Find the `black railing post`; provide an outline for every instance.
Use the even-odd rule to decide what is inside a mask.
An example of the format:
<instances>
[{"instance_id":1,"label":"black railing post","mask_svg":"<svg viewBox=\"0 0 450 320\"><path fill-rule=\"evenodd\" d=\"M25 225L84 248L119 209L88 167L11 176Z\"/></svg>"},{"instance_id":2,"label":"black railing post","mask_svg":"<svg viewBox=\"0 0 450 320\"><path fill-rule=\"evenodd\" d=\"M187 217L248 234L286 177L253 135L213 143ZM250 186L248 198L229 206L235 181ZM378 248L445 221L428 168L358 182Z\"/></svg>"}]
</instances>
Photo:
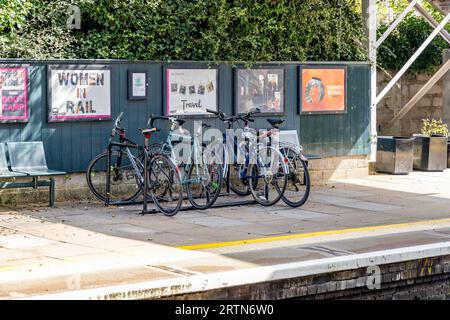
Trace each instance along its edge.
<instances>
[{"instance_id":1,"label":"black railing post","mask_svg":"<svg viewBox=\"0 0 450 320\"><path fill-rule=\"evenodd\" d=\"M112 147L113 146L109 145L107 151L107 163L106 182L106 191L105 206L109 206L110 204L110 184L111 166L111 161Z\"/></svg>"},{"instance_id":2,"label":"black railing post","mask_svg":"<svg viewBox=\"0 0 450 320\"><path fill-rule=\"evenodd\" d=\"M148 151L148 142L149 138L145 137L144 142L144 174L143 172L144 178L143 176L144 181L143 188L144 188L143 193L143 209L142 214L144 214L148 213L148 207L147 209L148 201L148 178L149 180L148 163L149 158Z\"/></svg>"}]
</instances>

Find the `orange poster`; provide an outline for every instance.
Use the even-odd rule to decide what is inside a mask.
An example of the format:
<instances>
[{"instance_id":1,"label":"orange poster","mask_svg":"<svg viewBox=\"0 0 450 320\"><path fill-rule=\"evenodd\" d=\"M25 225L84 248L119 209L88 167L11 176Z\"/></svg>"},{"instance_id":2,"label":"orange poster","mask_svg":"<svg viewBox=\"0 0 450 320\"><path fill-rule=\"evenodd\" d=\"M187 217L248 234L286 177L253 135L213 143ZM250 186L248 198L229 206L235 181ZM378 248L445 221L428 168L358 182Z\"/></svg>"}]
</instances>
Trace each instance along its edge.
<instances>
[{"instance_id":1,"label":"orange poster","mask_svg":"<svg viewBox=\"0 0 450 320\"><path fill-rule=\"evenodd\" d=\"M345 68L302 68L301 71L301 109L302 113L309 113L322 112L326 113L345 112L346 108L346 72Z\"/></svg>"}]
</instances>

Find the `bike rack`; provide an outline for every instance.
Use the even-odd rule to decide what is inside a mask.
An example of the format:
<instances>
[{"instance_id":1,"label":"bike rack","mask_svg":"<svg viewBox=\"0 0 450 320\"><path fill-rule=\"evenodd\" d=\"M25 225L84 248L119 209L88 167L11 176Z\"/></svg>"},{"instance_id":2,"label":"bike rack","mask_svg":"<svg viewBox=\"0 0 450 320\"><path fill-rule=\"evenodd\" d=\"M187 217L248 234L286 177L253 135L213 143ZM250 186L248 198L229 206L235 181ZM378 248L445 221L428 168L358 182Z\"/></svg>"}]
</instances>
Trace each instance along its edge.
<instances>
[{"instance_id":1,"label":"bike rack","mask_svg":"<svg viewBox=\"0 0 450 320\"><path fill-rule=\"evenodd\" d=\"M116 205L120 205L133 204L133 201L129 202L121 201L116 201L112 202L110 198L111 193L110 195L111 188L110 184L111 170L111 155L113 150L112 149L113 146L126 147L134 149L139 149L139 146L124 143L112 142L108 145L107 154L107 163L106 184L106 191L105 206Z\"/></svg>"},{"instance_id":2,"label":"bike rack","mask_svg":"<svg viewBox=\"0 0 450 320\"><path fill-rule=\"evenodd\" d=\"M110 205L120 206L137 205L142 204L143 208L141 214L155 214L161 212L156 208L148 209L148 202L153 200L149 199L148 190L148 175L144 173L144 180L143 201L111 201L110 197L111 155L113 146L133 148L134 149L139 149L139 146L127 144L125 143L111 142L108 147L107 152L107 164L108 162L106 178L106 193L105 206L112 206ZM224 203L216 203L210 207L211 209L218 208L223 208L257 204L257 201L253 200L242 200ZM147 172L149 163L148 146L149 139L145 137L144 142L145 147L143 148L144 152L144 172ZM229 196L232 194L230 184L230 172L228 169L226 179L226 191L218 196L221 197ZM199 210L191 205L180 207L180 211ZM317 155L308 155L308 159L320 159L321 157ZM182 200L188 199L186 197Z\"/></svg>"},{"instance_id":3,"label":"bike rack","mask_svg":"<svg viewBox=\"0 0 450 320\"><path fill-rule=\"evenodd\" d=\"M138 149L137 146L115 142L111 142L107 150L107 161L106 186L106 193L105 206L119 206L144 205L141 214L155 214L161 212L156 208L148 209L148 202L152 201L148 193L148 176L144 174L144 181L143 200L137 201L111 201L110 196L111 184L110 186L111 169L111 156L114 146ZM210 207L211 209L216 208L232 207L256 204L258 203L254 200L241 200L225 203L217 203ZM148 140L146 137L144 140L145 149L144 147L144 172L147 172L149 163L149 156L147 152L148 144ZM226 191L218 196L223 197L231 195L230 180L230 173L228 170L226 180ZM179 211L199 210L190 205L188 206L182 206Z\"/></svg>"}]
</instances>

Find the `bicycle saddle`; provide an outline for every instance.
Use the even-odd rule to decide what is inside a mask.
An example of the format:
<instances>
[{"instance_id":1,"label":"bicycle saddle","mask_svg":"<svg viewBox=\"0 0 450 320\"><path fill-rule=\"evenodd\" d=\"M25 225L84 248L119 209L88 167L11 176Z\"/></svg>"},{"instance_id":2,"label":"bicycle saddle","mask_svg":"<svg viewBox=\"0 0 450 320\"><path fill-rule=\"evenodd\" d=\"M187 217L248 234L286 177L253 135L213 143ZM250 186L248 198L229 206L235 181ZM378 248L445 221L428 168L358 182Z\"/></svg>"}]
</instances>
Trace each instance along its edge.
<instances>
[{"instance_id":1,"label":"bicycle saddle","mask_svg":"<svg viewBox=\"0 0 450 320\"><path fill-rule=\"evenodd\" d=\"M277 127L282 124L287 120L283 119L273 118L269 118L268 120L267 118L267 122L271 125L276 128L279 128Z\"/></svg>"},{"instance_id":2,"label":"bicycle saddle","mask_svg":"<svg viewBox=\"0 0 450 320\"><path fill-rule=\"evenodd\" d=\"M142 134L148 134L156 132L158 129L156 128L150 128L146 129L143 129L141 130Z\"/></svg>"}]
</instances>

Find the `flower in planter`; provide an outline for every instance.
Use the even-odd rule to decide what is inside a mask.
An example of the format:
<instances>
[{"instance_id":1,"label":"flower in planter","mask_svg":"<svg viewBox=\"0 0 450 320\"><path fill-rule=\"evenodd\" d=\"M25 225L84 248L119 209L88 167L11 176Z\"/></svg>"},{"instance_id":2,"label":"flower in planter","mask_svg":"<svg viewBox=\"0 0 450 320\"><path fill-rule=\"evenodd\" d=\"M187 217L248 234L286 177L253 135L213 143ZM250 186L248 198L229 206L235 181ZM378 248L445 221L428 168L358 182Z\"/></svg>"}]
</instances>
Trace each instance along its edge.
<instances>
[{"instance_id":1,"label":"flower in planter","mask_svg":"<svg viewBox=\"0 0 450 320\"><path fill-rule=\"evenodd\" d=\"M447 124L443 123L442 119L437 120L435 119L430 119L426 118L428 119L422 119L423 125L422 124L421 134L429 137L434 136L441 136L448 137L449 131Z\"/></svg>"}]
</instances>

